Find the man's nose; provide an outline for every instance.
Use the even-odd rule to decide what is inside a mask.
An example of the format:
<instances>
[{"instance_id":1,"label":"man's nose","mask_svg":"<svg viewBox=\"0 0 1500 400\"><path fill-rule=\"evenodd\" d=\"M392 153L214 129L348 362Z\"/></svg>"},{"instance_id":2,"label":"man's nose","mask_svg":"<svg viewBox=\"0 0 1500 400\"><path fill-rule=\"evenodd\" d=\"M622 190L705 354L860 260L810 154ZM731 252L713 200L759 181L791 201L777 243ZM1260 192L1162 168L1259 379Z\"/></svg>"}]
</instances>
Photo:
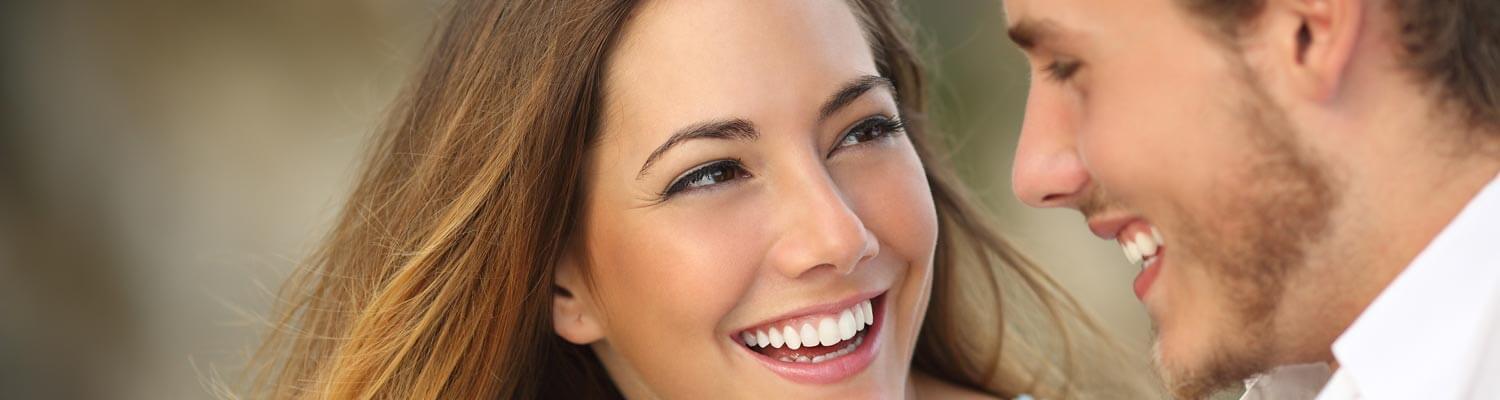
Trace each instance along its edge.
<instances>
[{"instance_id":1,"label":"man's nose","mask_svg":"<svg viewBox=\"0 0 1500 400\"><path fill-rule=\"evenodd\" d=\"M1049 208L1056 207L1077 207L1090 183L1091 177L1078 152L1073 125L1064 108L1050 100L1034 86L1028 95L1028 102L1012 170L1013 190L1022 202L1033 207Z\"/></svg>"}]
</instances>

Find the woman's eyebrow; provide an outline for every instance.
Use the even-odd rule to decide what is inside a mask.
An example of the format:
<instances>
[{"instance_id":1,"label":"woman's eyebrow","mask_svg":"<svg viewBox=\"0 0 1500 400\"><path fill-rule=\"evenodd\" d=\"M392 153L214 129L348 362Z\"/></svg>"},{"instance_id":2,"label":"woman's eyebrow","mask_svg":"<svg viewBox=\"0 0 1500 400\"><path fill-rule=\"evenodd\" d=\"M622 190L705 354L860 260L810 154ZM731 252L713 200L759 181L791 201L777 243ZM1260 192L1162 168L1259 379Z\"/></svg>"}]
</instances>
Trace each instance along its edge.
<instances>
[{"instance_id":1,"label":"woman's eyebrow","mask_svg":"<svg viewBox=\"0 0 1500 400\"><path fill-rule=\"evenodd\" d=\"M673 134L648 156L637 175L637 180L644 178L650 167L666 152L677 145L690 140L699 139L719 139L752 140L758 138L758 132L751 121L740 118L705 122L692 125L679 130ZM874 75L863 75L844 84L827 99L820 108L818 119L820 123L870 90L879 87L883 87L894 92L894 84L887 78Z\"/></svg>"},{"instance_id":2,"label":"woman's eyebrow","mask_svg":"<svg viewBox=\"0 0 1500 400\"><path fill-rule=\"evenodd\" d=\"M818 121L821 122L870 90L877 87L883 87L891 91L894 95L894 85L888 78L874 75L864 75L850 81L844 85L825 101L820 110Z\"/></svg>"},{"instance_id":3,"label":"woman's eyebrow","mask_svg":"<svg viewBox=\"0 0 1500 400\"><path fill-rule=\"evenodd\" d=\"M677 145L693 139L719 139L752 140L758 138L758 132L750 121L739 118L725 120L705 122L692 125L679 130L672 135L649 155L637 175L638 180L644 177L648 169L667 151Z\"/></svg>"}]
</instances>

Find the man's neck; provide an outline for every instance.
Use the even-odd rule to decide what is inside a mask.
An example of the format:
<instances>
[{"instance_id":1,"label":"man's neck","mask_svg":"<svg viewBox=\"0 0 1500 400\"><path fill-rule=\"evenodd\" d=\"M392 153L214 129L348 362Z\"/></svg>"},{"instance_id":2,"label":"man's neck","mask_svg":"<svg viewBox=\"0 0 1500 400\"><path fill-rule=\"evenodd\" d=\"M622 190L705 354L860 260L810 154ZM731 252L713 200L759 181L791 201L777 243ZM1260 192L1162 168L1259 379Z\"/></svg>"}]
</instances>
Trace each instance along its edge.
<instances>
[{"instance_id":1,"label":"man's neck","mask_svg":"<svg viewBox=\"0 0 1500 400\"><path fill-rule=\"evenodd\" d=\"M1343 294L1329 304L1336 329L1328 332L1327 343L1341 335L1370 304L1433 240L1500 171L1500 152L1487 149L1500 149L1500 136L1490 132L1434 132L1429 126L1423 132L1420 124L1414 124L1407 128L1420 133L1403 136L1399 134L1372 140L1374 146L1364 159L1351 158L1346 204L1340 219L1344 220L1341 246L1353 254L1326 254L1328 265L1338 265L1323 282L1344 282L1336 287ZM1464 147L1451 140L1430 140L1423 137L1473 138L1476 147ZM1330 351L1327 355L1331 368L1338 369Z\"/></svg>"}]
</instances>

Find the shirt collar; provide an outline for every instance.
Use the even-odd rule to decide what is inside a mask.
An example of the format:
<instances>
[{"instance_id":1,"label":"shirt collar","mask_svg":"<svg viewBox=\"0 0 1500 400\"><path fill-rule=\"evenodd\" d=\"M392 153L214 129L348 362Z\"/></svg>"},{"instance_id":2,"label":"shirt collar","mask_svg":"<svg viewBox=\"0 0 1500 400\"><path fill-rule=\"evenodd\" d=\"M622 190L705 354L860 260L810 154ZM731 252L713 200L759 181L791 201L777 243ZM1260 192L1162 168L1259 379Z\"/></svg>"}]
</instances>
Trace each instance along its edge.
<instances>
[{"instance_id":1,"label":"shirt collar","mask_svg":"<svg viewBox=\"0 0 1500 400\"><path fill-rule=\"evenodd\" d=\"M1330 378L1331 373L1327 365L1323 363L1313 363L1282 366L1262 374L1257 375L1245 381L1246 390L1239 400L1270 400L1311 399L1315 397L1323 386Z\"/></svg>"},{"instance_id":2,"label":"shirt collar","mask_svg":"<svg viewBox=\"0 0 1500 400\"><path fill-rule=\"evenodd\" d=\"M1334 343L1331 349L1340 364L1340 374L1347 373L1360 393L1366 396L1377 395L1381 398L1460 398L1472 377L1479 353L1472 350L1483 346L1483 336L1500 309L1493 294L1500 289L1500 219L1500 176L1496 176L1387 287Z\"/></svg>"}]
</instances>

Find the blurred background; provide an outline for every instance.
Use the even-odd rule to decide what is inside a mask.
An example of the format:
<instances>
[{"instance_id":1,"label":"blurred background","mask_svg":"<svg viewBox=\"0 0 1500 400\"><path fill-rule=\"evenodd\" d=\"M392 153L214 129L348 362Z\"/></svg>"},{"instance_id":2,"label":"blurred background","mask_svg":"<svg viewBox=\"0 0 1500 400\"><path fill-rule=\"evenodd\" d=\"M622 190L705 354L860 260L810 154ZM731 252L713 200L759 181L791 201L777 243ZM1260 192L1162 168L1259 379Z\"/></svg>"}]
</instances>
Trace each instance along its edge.
<instances>
[{"instance_id":1,"label":"blurred background","mask_svg":"<svg viewBox=\"0 0 1500 400\"><path fill-rule=\"evenodd\" d=\"M412 71L445 1L441 0L133 0L11 0L0 2L0 311L0 399L211 399L205 381L237 377L263 328L254 321L276 301L272 293L328 227L359 166L357 158L396 91ZM1007 43L999 0L910 1L906 8L918 26L938 83L934 117L959 146L955 157L966 180L996 212L1010 238L1045 264L1132 349L1144 355L1149 326L1128 284L1138 269L1125 263L1117 245L1090 236L1076 212L1027 209L1010 195L1008 171L1029 77L1021 55Z\"/></svg>"}]
</instances>

